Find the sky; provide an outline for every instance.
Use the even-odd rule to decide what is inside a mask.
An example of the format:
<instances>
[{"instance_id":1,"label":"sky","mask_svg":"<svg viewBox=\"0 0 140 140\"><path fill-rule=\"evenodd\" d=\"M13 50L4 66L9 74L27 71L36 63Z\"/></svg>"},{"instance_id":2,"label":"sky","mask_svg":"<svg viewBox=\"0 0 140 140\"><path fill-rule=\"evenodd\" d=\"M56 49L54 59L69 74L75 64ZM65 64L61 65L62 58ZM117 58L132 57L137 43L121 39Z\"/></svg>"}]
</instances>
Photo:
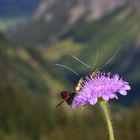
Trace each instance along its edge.
<instances>
[{"instance_id":1,"label":"sky","mask_svg":"<svg viewBox=\"0 0 140 140\"><path fill-rule=\"evenodd\" d=\"M28 16L32 14L36 8L39 2L39 0L0 0L0 18L6 18L13 17Z\"/></svg>"}]
</instances>

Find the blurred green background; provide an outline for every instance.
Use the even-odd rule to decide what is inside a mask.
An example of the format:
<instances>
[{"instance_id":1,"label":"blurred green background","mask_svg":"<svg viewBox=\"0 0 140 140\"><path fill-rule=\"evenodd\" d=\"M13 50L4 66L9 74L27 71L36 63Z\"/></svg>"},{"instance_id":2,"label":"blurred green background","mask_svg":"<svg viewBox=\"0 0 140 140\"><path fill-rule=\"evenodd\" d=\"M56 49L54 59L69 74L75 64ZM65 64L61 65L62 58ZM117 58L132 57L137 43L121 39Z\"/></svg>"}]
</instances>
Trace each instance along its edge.
<instances>
[{"instance_id":1,"label":"blurred green background","mask_svg":"<svg viewBox=\"0 0 140 140\"><path fill-rule=\"evenodd\" d=\"M78 80L76 76L68 70L54 66L55 63L64 64L74 69L82 76L88 73L89 69L78 62L69 55L72 53L86 63L92 66L95 61L98 51L99 55L95 68L103 67L103 71L117 73L125 80L129 82L132 88L126 97L119 95L119 100L110 102L111 106L111 112L115 135L116 140L140 140L140 134L140 60L140 0L19 0L0 0L0 140L86 140L108 140L108 134L104 117L98 105L82 107L74 111L64 103L61 107L56 109L57 102L61 101L60 94L62 90L72 90ZM121 47L110 63L104 67L105 63L110 59L120 45Z\"/></svg>"}]
</instances>

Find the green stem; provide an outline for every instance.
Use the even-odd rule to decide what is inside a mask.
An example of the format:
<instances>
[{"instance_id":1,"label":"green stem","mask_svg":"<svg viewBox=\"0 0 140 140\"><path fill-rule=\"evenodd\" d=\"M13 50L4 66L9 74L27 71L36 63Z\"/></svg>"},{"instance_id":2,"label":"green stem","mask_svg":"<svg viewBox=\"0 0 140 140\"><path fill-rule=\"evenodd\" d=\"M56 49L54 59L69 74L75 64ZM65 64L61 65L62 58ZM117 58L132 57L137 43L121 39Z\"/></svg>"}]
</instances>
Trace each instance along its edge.
<instances>
[{"instance_id":1,"label":"green stem","mask_svg":"<svg viewBox=\"0 0 140 140\"><path fill-rule=\"evenodd\" d=\"M110 140L115 140L114 136L113 129L110 116L109 111L109 109L107 108L109 108L106 102L102 100L100 103L101 106L103 110L107 124L108 129L109 133Z\"/></svg>"}]
</instances>

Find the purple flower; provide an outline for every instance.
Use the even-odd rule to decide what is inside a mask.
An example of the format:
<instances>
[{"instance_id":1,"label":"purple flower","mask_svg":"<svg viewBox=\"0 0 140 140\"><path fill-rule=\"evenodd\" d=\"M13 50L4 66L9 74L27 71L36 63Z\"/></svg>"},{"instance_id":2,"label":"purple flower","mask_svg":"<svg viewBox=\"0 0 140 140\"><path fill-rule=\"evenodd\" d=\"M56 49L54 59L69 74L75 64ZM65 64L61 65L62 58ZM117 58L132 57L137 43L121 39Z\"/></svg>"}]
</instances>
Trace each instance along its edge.
<instances>
[{"instance_id":1,"label":"purple flower","mask_svg":"<svg viewBox=\"0 0 140 140\"><path fill-rule=\"evenodd\" d=\"M116 74L112 76L111 77L109 72L108 74L103 73L95 77L97 78L86 77L86 80L84 80L83 86L81 91L75 96L73 101L72 108L76 108L78 105L82 105L89 104L93 105L97 103L99 98L100 98L107 102L111 99L115 98L118 99L117 95L115 94L118 92L122 95L127 95L127 94L126 90L130 90L131 89L128 83L128 82L123 81L119 76L120 75Z\"/></svg>"}]
</instances>

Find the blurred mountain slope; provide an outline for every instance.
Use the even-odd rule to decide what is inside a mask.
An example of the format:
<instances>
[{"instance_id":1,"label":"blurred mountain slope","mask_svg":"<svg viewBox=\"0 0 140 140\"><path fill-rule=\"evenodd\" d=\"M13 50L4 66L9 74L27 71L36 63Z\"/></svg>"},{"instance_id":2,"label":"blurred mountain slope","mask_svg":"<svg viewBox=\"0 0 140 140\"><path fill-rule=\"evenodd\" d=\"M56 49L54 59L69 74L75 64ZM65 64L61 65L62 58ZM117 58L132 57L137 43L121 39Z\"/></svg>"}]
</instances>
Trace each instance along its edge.
<instances>
[{"instance_id":1,"label":"blurred mountain slope","mask_svg":"<svg viewBox=\"0 0 140 140\"><path fill-rule=\"evenodd\" d=\"M85 12L89 13L86 16L86 18L92 20L100 17L104 15L105 14L109 13L109 12L117 7L122 5L126 3L128 1L126 0L107 0L103 0L105 1L99 0L75 0L77 1L71 0L72 1L65 0L67 1L59 0L61 1L53 0L42 0L39 5L37 9L34 14L33 19L34 20L39 21L37 20L48 18L46 17L50 14L47 13L52 13L52 17L54 12L55 13L59 7L61 14L62 12L61 10L65 9L65 12L69 13L70 18L72 15L73 17L73 19L77 16L76 20L77 19L79 15L80 16L84 15ZM81 14L79 13L81 10ZM73 13L74 12L76 13Z\"/></svg>"},{"instance_id":2,"label":"blurred mountain slope","mask_svg":"<svg viewBox=\"0 0 140 140\"><path fill-rule=\"evenodd\" d=\"M128 0L103 0L105 1L99 0L70 0L72 1L67 0L63 1L63 0L58 1L54 0L42 0L39 5L31 19L23 27L22 29L20 25L17 30L11 34L10 33L10 38L13 38L14 41L17 42L24 44L44 44L48 45L58 39L62 35L75 26L75 25L78 21L85 22L90 22L96 19L98 19L105 15L106 15L121 6L126 5L127 1Z\"/></svg>"}]
</instances>

